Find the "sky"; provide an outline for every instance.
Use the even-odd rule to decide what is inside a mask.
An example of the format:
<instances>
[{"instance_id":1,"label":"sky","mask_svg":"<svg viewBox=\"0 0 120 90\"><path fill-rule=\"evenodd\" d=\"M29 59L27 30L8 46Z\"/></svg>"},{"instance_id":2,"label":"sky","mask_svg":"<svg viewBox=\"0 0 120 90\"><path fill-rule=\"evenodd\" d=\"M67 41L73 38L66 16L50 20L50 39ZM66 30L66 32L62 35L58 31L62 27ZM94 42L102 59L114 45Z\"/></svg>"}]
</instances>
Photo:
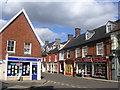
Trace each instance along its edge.
<instances>
[{"instance_id":1,"label":"sky","mask_svg":"<svg viewBox=\"0 0 120 90\"><path fill-rule=\"evenodd\" d=\"M35 29L35 30L42 41L45 42L45 40L49 40L51 42L55 40L56 39L61 39L61 42L63 42L67 40L68 38L68 34L72 34L75 35L75 28L79 28L81 29L81 33L85 33L87 30L91 30L106 24L108 20L115 21L118 19L118 0L2 0L0 3L0 28L1 28L15 15L22 9L24 8L28 15Z\"/></svg>"}]
</instances>

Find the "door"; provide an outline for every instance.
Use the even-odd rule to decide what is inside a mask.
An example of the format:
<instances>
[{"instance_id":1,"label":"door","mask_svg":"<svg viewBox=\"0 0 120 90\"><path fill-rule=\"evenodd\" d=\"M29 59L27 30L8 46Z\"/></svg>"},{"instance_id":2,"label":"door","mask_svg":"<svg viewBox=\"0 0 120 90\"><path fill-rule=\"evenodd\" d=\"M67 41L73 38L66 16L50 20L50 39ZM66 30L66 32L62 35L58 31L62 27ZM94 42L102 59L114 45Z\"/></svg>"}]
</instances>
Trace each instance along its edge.
<instances>
[{"instance_id":1,"label":"door","mask_svg":"<svg viewBox=\"0 0 120 90\"><path fill-rule=\"evenodd\" d=\"M32 80L37 80L37 65L32 65Z\"/></svg>"}]
</instances>

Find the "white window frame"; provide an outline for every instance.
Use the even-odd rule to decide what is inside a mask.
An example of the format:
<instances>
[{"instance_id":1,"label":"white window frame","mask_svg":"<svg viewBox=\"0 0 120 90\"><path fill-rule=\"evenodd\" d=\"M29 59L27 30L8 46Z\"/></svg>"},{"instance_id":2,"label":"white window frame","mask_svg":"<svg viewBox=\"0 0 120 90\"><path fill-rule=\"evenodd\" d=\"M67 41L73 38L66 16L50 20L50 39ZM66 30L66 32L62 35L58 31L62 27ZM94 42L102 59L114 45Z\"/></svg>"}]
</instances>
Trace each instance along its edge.
<instances>
[{"instance_id":1,"label":"white window frame","mask_svg":"<svg viewBox=\"0 0 120 90\"><path fill-rule=\"evenodd\" d=\"M67 59L68 58L70 58L70 56L69 57L68 56L69 55L70 55L70 54L70 50L67 50ZM68 52L69 52L69 53L68 53Z\"/></svg>"},{"instance_id":2,"label":"white window frame","mask_svg":"<svg viewBox=\"0 0 120 90\"><path fill-rule=\"evenodd\" d=\"M86 46L82 47L82 57L86 57L86 56L88 53L88 48L89 47ZM85 50L86 48L86 52L87 54L85 56Z\"/></svg>"},{"instance_id":3,"label":"white window frame","mask_svg":"<svg viewBox=\"0 0 120 90\"><path fill-rule=\"evenodd\" d=\"M59 60L64 60L64 51L60 51L59 56Z\"/></svg>"},{"instance_id":4,"label":"white window frame","mask_svg":"<svg viewBox=\"0 0 120 90\"><path fill-rule=\"evenodd\" d=\"M7 48L7 53L15 53L16 41L12 40L7 40L7 46L6 50ZM14 43L13 51L8 51L8 43L9 41L13 41Z\"/></svg>"},{"instance_id":5,"label":"white window frame","mask_svg":"<svg viewBox=\"0 0 120 90\"><path fill-rule=\"evenodd\" d=\"M30 55L31 54L32 44L33 43L29 43L30 44L30 49L28 53L27 53L24 51L25 56L26 55ZM25 50L25 43L27 43L29 42L25 42L24 44L24 48Z\"/></svg>"},{"instance_id":6,"label":"white window frame","mask_svg":"<svg viewBox=\"0 0 120 90\"><path fill-rule=\"evenodd\" d=\"M104 47L103 46L104 46L103 42L98 43L96 44L96 48L97 52L96 50L97 54L98 55L103 55L104 53ZM103 53L98 52L101 51L98 49L101 49L97 46L101 44L102 44L102 47L103 49L102 48L103 52L102 50Z\"/></svg>"},{"instance_id":7,"label":"white window frame","mask_svg":"<svg viewBox=\"0 0 120 90\"><path fill-rule=\"evenodd\" d=\"M79 58L80 56L80 48L76 48L75 50L75 54L76 58ZM78 54L79 54L79 55L78 56Z\"/></svg>"}]
</instances>

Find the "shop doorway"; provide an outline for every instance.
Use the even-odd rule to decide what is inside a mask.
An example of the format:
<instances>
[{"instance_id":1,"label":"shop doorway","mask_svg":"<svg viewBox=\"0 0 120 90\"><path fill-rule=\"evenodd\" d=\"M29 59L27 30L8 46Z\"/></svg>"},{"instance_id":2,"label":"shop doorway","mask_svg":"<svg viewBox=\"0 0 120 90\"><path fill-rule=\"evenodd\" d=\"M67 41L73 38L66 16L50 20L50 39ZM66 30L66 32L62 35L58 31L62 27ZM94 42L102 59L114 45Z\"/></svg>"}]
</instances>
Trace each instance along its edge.
<instances>
[{"instance_id":1,"label":"shop doorway","mask_svg":"<svg viewBox=\"0 0 120 90\"><path fill-rule=\"evenodd\" d=\"M32 65L32 80L37 80L37 65Z\"/></svg>"}]
</instances>

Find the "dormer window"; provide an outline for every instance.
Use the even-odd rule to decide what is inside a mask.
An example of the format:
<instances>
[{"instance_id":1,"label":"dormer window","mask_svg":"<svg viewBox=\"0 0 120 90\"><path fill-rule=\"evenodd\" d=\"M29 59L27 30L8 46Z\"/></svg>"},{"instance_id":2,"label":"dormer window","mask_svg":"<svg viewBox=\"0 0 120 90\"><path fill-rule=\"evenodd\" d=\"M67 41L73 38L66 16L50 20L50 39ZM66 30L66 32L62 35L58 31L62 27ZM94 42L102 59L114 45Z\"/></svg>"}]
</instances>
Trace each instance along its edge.
<instances>
[{"instance_id":1,"label":"dormer window","mask_svg":"<svg viewBox=\"0 0 120 90\"><path fill-rule=\"evenodd\" d=\"M112 31L112 30L115 26L115 22L111 21L108 21L106 25L106 33L108 33Z\"/></svg>"},{"instance_id":2,"label":"dormer window","mask_svg":"<svg viewBox=\"0 0 120 90\"><path fill-rule=\"evenodd\" d=\"M85 35L86 35L86 40L89 40L95 33L96 32L92 30L88 30Z\"/></svg>"}]
</instances>

